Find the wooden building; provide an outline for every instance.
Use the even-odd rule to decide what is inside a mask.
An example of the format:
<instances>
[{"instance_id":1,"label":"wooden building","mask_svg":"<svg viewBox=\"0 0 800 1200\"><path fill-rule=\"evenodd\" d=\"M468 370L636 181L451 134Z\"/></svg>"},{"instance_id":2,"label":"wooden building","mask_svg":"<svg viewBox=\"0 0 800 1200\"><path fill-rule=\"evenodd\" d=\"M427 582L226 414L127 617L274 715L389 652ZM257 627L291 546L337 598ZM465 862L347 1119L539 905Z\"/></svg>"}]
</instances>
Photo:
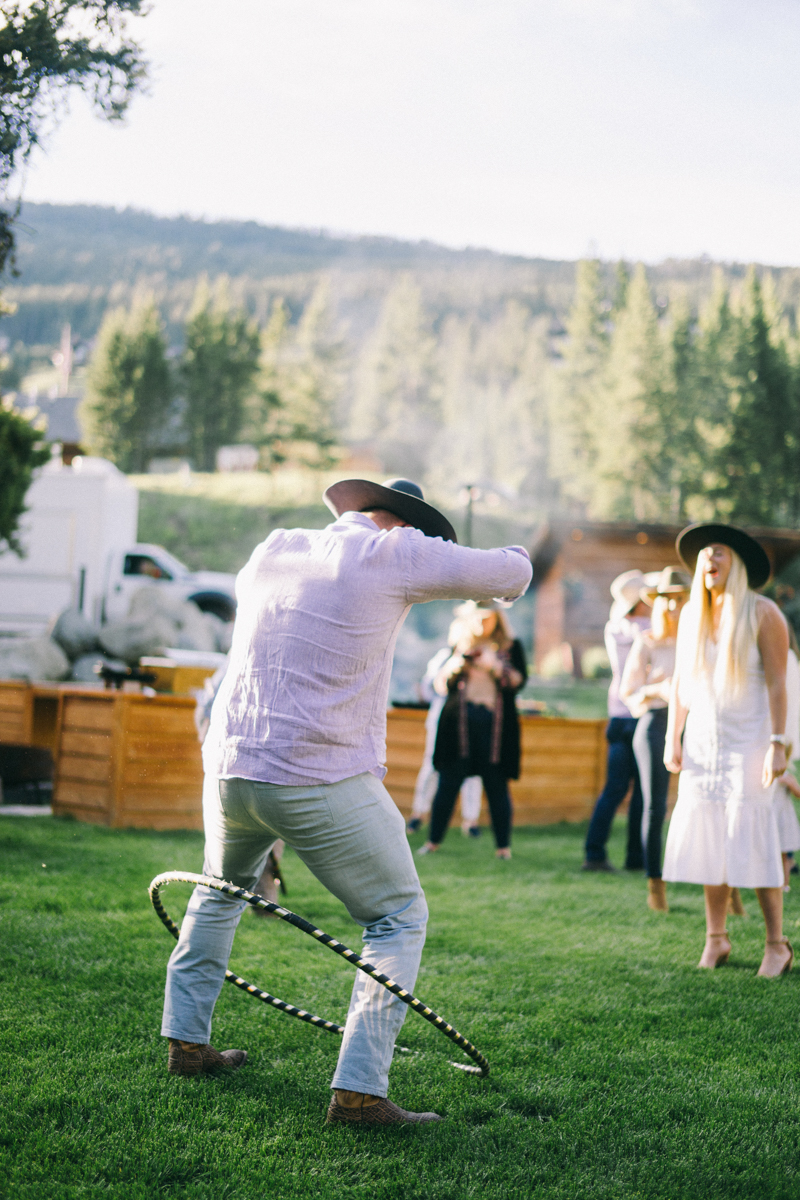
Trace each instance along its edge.
<instances>
[{"instance_id":1,"label":"wooden building","mask_svg":"<svg viewBox=\"0 0 800 1200\"><path fill-rule=\"evenodd\" d=\"M601 645L611 601L609 588L613 579L624 571L637 568L644 573L679 564L674 542L683 525L654 524L625 522L555 521L542 526L532 549L533 584L536 594L535 641L535 661L538 667L548 653L566 643L571 647L576 673L580 670L581 654L590 647ZM800 553L800 532L778 529L750 528L749 532L763 544L773 565L773 574L777 574Z\"/></svg>"}]
</instances>

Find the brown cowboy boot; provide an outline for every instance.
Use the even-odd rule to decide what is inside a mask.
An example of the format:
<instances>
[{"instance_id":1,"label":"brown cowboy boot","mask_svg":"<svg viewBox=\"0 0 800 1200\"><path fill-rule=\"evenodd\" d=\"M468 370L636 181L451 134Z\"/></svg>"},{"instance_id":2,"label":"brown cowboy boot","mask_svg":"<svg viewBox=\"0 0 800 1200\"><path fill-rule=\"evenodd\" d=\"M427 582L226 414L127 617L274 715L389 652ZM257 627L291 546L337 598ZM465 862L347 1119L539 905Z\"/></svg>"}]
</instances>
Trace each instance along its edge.
<instances>
[{"instance_id":1,"label":"brown cowboy boot","mask_svg":"<svg viewBox=\"0 0 800 1200\"><path fill-rule=\"evenodd\" d=\"M186 1076L193 1076L218 1070L237 1070L247 1061L247 1051L234 1049L218 1052L208 1044L195 1044L169 1038L168 1072L175 1075Z\"/></svg>"},{"instance_id":2,"label":"brown cowboy boot","mask_svg":"<svg viewBox=\"0 0 800 1200\"><path fill-rule=\"evenodd\" d=\"M444 1118L433 1112L415 1113L404 1110L387 1099L351 1092L336 1090L327 1111L326 1124L351 1123L367 1126L376 1126L403 1123L424 1123L440 1121Z\"/></svg>"}]
</instances>

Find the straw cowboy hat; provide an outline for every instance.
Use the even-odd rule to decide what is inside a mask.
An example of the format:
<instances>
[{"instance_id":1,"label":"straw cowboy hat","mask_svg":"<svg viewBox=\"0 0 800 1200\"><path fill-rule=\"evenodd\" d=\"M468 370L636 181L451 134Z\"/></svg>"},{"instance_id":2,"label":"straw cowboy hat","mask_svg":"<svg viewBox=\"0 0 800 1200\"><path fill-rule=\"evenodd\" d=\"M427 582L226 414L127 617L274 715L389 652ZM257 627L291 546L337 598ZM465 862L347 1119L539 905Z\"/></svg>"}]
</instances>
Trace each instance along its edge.
<instances>
[{"instance_id":1,"label":"straw cowboy hat","mask_svg":"<svg viewBox=\"0 0 800 1200\"><path fill-rule=\"evenodd\" d=\"M644 587L640 593L640 598L648 604L652 606L657 596L675 596L691 591L691 578L686 572L674 567L665 567L658 575L657 580L654 585Z\"/></svg>"},{"instance_id":2,"label":"straw cowboy hat","mask_svg":"<svg viewBox=\"0 0 800 1200\"><path fill-rule=\"evenodd\" d=\"M611 582L610 589L613 600L610 612L610 621L617 621L629 614L640 600L642 589L646 587L648 582L644 574L638 569L623 572Z\"/></svg>"},{"instance_id":3,"label":"straw cowboy hat","mask_svg":"<svg viewBox=\"0 0 800 1200\"><path fill-rule=\"evenodd\" d=\"M771 575L771 566L765 550L757 541L742 529L730 525L711 523L690 525L679 534L676 543L676 549L682 561L693 574L699 552L707 546L716 543L723 544L734 550L744 563L750 588L754 590L763 586Z\"/></svg>"},{"instance_id":4,"label":"straw cowboy hat","mask_svg":"<svg viewBox=\"0 0 800 1200\"><path fill-rule=\"evenodd\" d=\"M454 529L446 517L424 500L422 489L414 482L400 478L387 480L383 485L360 479L351 479L339 481L327 489L323 495L324 502L337 518L347 511L363 512L378 509L389 511L430 537L440 537L445 540L457 543L458 539Z\"/></svg>"}]
</instances>

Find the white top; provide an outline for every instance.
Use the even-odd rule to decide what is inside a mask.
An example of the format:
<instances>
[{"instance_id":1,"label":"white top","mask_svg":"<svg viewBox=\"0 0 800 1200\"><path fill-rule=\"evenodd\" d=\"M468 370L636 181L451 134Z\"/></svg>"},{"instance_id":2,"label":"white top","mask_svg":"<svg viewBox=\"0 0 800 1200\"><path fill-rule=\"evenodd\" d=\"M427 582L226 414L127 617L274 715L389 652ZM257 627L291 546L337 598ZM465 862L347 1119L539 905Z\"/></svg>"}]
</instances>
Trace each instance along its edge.
<instances>
[{"instance_id":1,"label":"white top","mask_svg":"<svg viewBox=\"0 0 800 1200\"><path fill-rule=\"evenodd\" d=\"M651 630L647 630L637 637L627 659L620 687L620 698L628 707L632 715L638 718L651 709L667 708L668 702L668 685L675 670L676 638L656 640ZM640 696L643 688L662 683L664 696Z\"/></svg>"},{"instance_id":2,"label":"white top","mask_svg":"<svg viewBox=\"0 0 800 1200\"><path fill-rule=\"evenodd\" d=\"M256 549L236 580L238 607L228 669L212 710L210 728L202 750L206 772L222 777L238 777L284 785L324 784L369 772L382 779L385 773L386 708L395 640L411 604L436 599L514 600L526 591L533 570L522 546L482 551L426 536L418 529L399 527L384 531L363 513L348 512L323 530L276 530Z\"/></svg>"}]
</instances>

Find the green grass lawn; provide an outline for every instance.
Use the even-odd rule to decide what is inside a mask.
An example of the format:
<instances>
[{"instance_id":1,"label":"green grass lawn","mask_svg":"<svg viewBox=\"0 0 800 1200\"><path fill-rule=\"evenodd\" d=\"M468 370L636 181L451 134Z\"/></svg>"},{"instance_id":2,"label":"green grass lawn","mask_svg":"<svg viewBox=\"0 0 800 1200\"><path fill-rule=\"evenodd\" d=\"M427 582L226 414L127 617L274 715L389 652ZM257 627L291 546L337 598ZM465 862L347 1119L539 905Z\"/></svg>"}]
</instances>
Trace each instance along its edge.
<instances>
[{"instance_id":1,"label":"green grass lawn","mask_svg":"<svg viewBox=\"0 0 800 1200\"><path fill-rule=\"evenodd\" d=\"M410 1012L392 1070L391 1096L407 1107L437 1109L448 1117L442 1125L370 1131L323 1125L339 1041L225 986L217 1007L213 1042L249 1050L249 1064L234 1076L171 1079L158 1030L165 964L174 942L151 911L145 890L152 875L166 869L201 869L201 836L111 831L54 819L3 818L0 905L2 1069L0 1119L0 1195L13 1198L180 1197L214 1200L292 1200L296 1197L444 1200L538 1197L793 1198L800 1196L800 1046L798 1036L800 970L777 982L755 978L764 937L752 893L745 893L750 919L732 919L732 965L707 974L694 969L704 940L700 888L673 887L668 917L648 912L642 877L580 875L581 827L517 830L512 863L496 862L487 833L475 843L452 831L441 853L419 861L432 916L417 993L476 1043L493 1065L487 1081L452 1069L457 1048ZM352 976L347 964L297 931L246 912L237 935L231 966L268 990L326 1017L343 1020ZM356 949L360 931L290 852L285 860L292 907ZM163 892L168 910L179 919L190 888L173 884ZM800 925L800 887L787 898L786 931ZM620 828L616 828L611 858L621 860Z\"/></svg>"},{"instance_id":2,"label":"green grass lawn","mask_svg":"<svg viewBox=\"0 0 800 1200\"><path fill-rule=\"evenodd\" d=\"M609 681L605 679L573 679L543 680L535 677L528 682L522 694L523 697L544 701L547 705L547 711L555 715L573 718L606 719L608 714L608 695Z\"/></svg>"}]
</instances>

